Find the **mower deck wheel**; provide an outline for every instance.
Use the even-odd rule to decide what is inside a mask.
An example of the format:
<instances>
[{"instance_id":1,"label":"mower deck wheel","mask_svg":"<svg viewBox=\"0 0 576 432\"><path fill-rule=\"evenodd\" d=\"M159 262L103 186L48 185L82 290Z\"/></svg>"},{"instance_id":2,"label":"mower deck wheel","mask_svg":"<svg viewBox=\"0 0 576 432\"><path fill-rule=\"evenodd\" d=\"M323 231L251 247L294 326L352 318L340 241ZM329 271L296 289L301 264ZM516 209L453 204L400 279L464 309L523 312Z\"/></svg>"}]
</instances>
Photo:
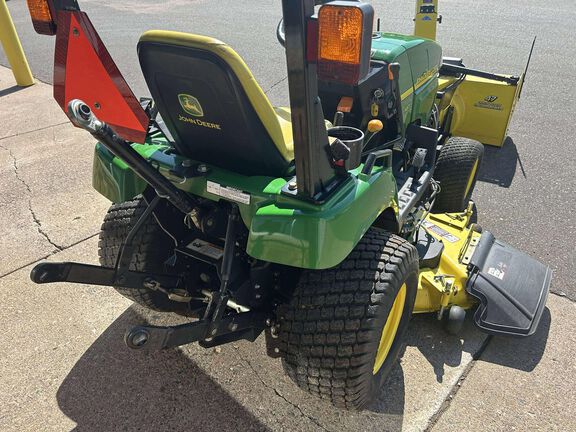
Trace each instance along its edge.
<instances>
[{"instance_id":1,"label":"mower deck wheel","mask_svg":"<svg viewBox=\"0 0 576 432\"><path fill-rule=\"evenodd\" d=\"M289 304L279 308L280 342L284 368L287 374L301 388L331 402L335 406L351 410L359 410L365 408L376 399L402 348L402 342L412 314L418 283L418 255L415 247L403 239L382 230L371 228L348 257L335 268L304 272Z\"/></svg>"},{"instance_id":2,"label":"mower deck wheel","mask_svg":"<svg viewBox=\"0 0 576 432\"><path fill-rule=\"evenodd\" d=\"M465 210L469 202L475 186L484 151L484 147L480 142L466 138L458 137L450 137L442 148L436 164L433 178L440 182L441 191L437 197L432 212L437 213L450 213L461 212Z\"/></svg>"},{"instance_id":3,"label":"mower deck wheel","mask_svg":"<svg viewBox=\"0 0 576 432\"><path fill-rule=\"evenodd\" d=\"M98 253L101 265L105 267L114 268L120 248L128 234L148 205L142 197L136 197L134 200L112 205L108 211L101 228ZM173 251L173 242L164 232L152 217L146 221L134 238L134 242L138 245L131 259L130 270L160 273L164 273L163 264ZM149 309L165 312L173 312L188 315L188 304L175 302L171 300L163 293L144 288L138 289L114 287L123 296Z\"/></svg>"},{"instance_id":4,"label":"mower deck wheel","mask_svg":"<svg viewBox=\"0 0 576 432\"><path fill-rule=\"evenodd\" d=\"M450 307L445 316L445 321L444 326L447 333L451 335L459 335L463 328L466 316L466 310L459 306L454 305Z\"/></svg>"}]
</instances>

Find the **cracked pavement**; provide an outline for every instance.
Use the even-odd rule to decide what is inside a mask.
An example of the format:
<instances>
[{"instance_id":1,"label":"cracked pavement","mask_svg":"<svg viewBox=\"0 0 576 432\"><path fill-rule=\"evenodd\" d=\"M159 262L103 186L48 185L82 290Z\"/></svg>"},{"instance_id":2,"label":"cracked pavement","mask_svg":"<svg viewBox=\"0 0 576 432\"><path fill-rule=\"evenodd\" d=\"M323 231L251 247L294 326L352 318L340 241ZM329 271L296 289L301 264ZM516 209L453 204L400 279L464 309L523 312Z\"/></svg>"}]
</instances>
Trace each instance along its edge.
<instances>
[{"instance_id":1,"label":"cracked pavement","mask_svg":"<svg viewBox=\"0 0 576 432\"><path fill-rule=\"evenodd\" d=\"M48 235L42 228L42 224L36 215L35 211L32 207L32 200L28 198L28 207L32 218L37 228L39 234L43 236L46 240L49 243L56 249L51 252L61 251L65 248L53 242ZM20 175L18 169L18 164L17 159L12 150L1 145L0 146L1 149L8 151L13 160L14 174L17 179L23 184L27 191L28 195L32 194L30 187L26 182Z\"/></svg>"},{"instance_id":2,"label":"cracked pavement","mask_svg":"<svg viewBox=\"0 0 576 432\"><path fill-rule=\"evenodd\" d=\"M555 270L553 289L538 334L528 339L486 338L468 321L461 339L446 335L432 316L415 316L407 338L405 351L378 400L367 412L351 413L337 410L301 392L283 373L280 362L266 357L262 338L253 344L242 342L207 351L193 344L176 350L145 354L128 350L122 342L125 329L146 322L162 325L182 323L180 318L143 310L107 288L66 284L34 286L28 278L33 264L43 259L97 263L97 233L109 203L91 188L93 140L88 134L72 127L52 98L50 85L40 84L24 90L15 87L10 71L0 66L0 244L3 254L0 260L0 422L0 431L57 431L160 430L327 431L576 430L576 421L570 413L576 405L576 304L574 229L573 206L566 205L574 191L574 154L564 150L569 147L569 111L558 113L556 105L570 105L576 94L568 79L573 76L575 47L563 47L564 56L553 41L561 39L573 17L570 0L553 0L543 6L535 0L525 1L524 34L541 33L527 86L510 131L513 138L502 150L488 149L475 198L480 210L480 223L499 237L551 264ZM445 19L440 36L450 43L447 55L465 55L467 66L513 72L523 65L530 41L514 36L519 14L504 3L482 0L474 7L462 9L458 2L442 2ZM271 32L256 45L252 32L237 33L238 25L222 25L229 15L241 22L244 3L227 0L202 3L201 11L168 13L162 27L197 31L233 42L275 104L287 103L284 60L273 35L279 6L261 7L257 12L261 32ZM149 0L130 0L122 10L113 9L113 16L135 30L125 37L126 30L108 26L102 35L138 95L146 92L135 56L135 39L140 31L154 27L156 16L133 9ZM23 1L9 4L35 72L49 81L53 40L33 34ZM399 0L374 1L379 11L386 10L382 26L409 32L412 7ZM82 1L99 29L111 16L110 2ZM470 32L469 22L500 22L501 26ZM549 86L549 67L555 63L558 80L566 85Z\"/></svg>"}]
</instances>

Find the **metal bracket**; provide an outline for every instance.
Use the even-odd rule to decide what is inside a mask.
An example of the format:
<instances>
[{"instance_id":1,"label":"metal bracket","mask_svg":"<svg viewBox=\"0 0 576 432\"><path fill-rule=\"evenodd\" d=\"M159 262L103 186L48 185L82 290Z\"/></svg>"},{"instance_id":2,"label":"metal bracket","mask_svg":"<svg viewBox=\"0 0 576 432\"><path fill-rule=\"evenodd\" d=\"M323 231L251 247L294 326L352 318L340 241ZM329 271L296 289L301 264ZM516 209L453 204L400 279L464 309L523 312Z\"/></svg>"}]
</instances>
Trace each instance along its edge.
<instances>
[{"instance_id":1,"label":"metal bracket","mask_svg":"<svg viewBox=\"0 0 576 432\"><path fill-rule=\"evenodd\" d=\"M112 268L91 265L71 262L57 263L49 263L47 262L36 265L30 275L32 281L38 284L43 284L59 282L65 282L104 286L113 286L138 289L145 288L156 290L161 287L164 292L171 293L173 289L181 285L181 280L178 276L162 274L156 274L132 271L125 271L120 275Z\"/></svg>"},{"instance_id":2,"label":"metal bracket","mask_svg":"<svg viewBox=\"0 0 576 432\"><path fill-rule=\"evenodd\" d=\"M215 330L210 337L206 336L209 331L211 324L208 320L204 320L178 326L171 327L137 326L127 331L125 341L128 347L139 350L152 351L170 348L201 341L202 346L209 347L227 343L233 340L247 339L253 341L266 328L267 314L251 312L222 318L216 325Z\"/></svg>"}]
</instances>

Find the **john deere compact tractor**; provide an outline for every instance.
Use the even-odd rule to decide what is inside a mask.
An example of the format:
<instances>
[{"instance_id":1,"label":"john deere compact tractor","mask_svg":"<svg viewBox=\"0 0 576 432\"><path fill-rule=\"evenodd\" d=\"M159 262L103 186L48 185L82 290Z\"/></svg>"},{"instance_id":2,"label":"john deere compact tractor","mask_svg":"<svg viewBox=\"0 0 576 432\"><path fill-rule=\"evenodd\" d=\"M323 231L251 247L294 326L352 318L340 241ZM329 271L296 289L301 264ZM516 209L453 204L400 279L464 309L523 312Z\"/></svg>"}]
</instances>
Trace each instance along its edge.
<instances>
[{"instance_id":1,"label":"john deere compact tractor","mask_svg":"<svg viewBox=\"0 0 576 432\"><path fill-rule=\"evenodd\" d=\"M67 282L110 286L146 308L189 316L191 322L174 327L140 326L127 330L125 343L135 350L158 350L196 342L207 348L242 339L252 341L265 332L268 354L282 359L286 373L303 389L347 409L363 409L376 397L399 353L413 313L435 313L453 334L460 330L467 309L480 329L495 335L528 336L535 331L544 308L551 278L551 270L471 223L473 208L471 199L483 154L483 144L501 145L524 79L467 69L459 59L443 59L441 47L433 40L437 21L437 0L418 0L415 37L373 30L374 13L371 5L355 1L282 0L283 20L277 31L286 51L290 107L273 107L240 56L228 45L211 37L168 31L144 32L136 50L152 98L136 100L87 16L75 0L27 0L36 31L56 36L54 96L74 124L97 138L92 185L113 203L103 222L99 245L100 266L72 263L41 263L30 274L35 283Z\"/></svg>"}]
</instances>

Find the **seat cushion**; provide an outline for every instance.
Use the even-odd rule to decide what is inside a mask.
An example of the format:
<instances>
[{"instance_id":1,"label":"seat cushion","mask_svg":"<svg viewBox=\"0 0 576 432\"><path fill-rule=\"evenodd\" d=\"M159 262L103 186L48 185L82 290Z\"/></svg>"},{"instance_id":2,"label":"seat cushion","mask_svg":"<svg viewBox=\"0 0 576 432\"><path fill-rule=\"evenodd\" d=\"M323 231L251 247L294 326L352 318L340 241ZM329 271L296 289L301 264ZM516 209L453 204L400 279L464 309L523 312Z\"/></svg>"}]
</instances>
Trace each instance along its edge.
<instances>
[{"instance_id":1,"label":"seat cushion","mask_svg":"<svg viewBox=\"0 0 576 432\"><path fill-rule=\"evenodd\" d=\"M278 123L280 126L282 134L282 140L284 144L286 150L286 154L294 160L294 150L293 135L291 119L291 113L290 108L282 107L273 107L276 114Z\"/></svg>"},{"instance_id":2,"label":"seat cushion","mask_svg":"<svg viewBox=\"0 0 576 432\"><path fill-rule=\"evenodd\" d=\"M162 117L174 139L176 150L188 157L246 175L287 176L291 170L294 155L289 110L273 108L244 62L229 46L215 39L176 32L152 31L143 35L138 46L139 58L148 87Z\"/></svg>"}]
</instances>

